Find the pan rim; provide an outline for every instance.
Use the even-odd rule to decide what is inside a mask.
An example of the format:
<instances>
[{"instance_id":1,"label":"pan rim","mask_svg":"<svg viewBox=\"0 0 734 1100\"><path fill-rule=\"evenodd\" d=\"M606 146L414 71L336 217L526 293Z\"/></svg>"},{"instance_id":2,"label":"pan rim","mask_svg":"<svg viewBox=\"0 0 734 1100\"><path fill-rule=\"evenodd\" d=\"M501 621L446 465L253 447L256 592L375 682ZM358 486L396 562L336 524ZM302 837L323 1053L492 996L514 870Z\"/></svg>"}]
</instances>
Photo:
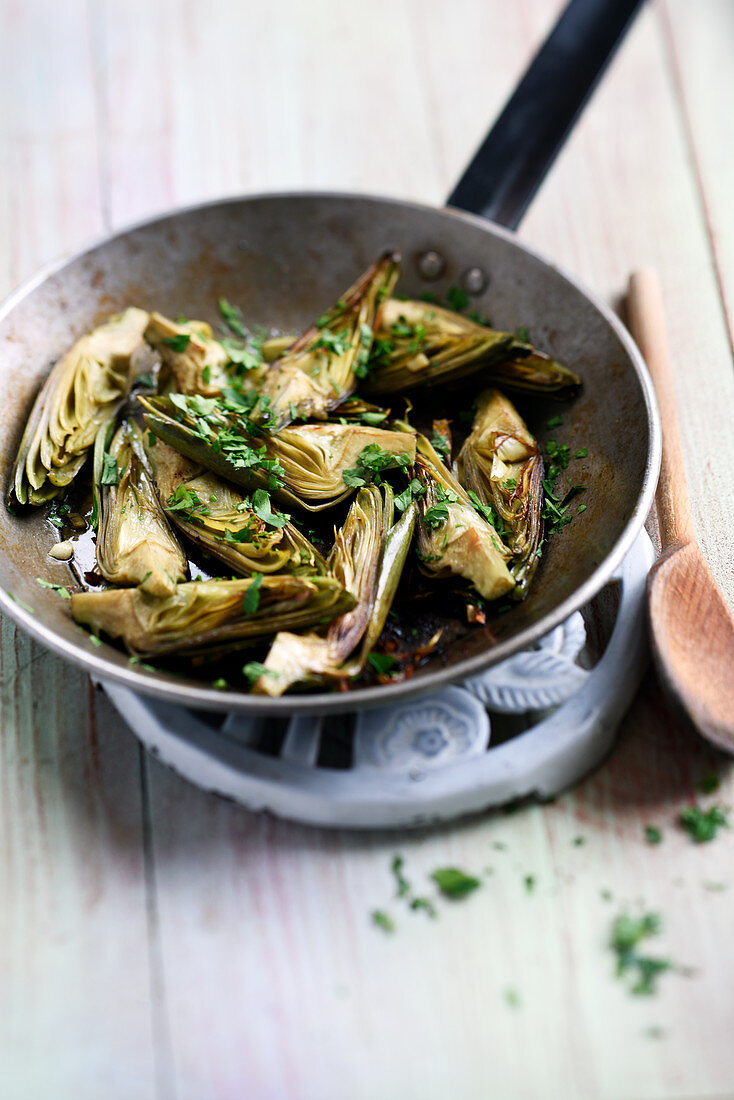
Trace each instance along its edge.
<instances>
[{"instance_id":1,"label":"pan rim","mask_svg":"<svg viewBox=\"0 0 734 1100\"><path fill-rule=\"evenodd\" d=\"M192 203L144 218L98 237L86 246L45 265L20 284L0 303L0 323L37 287L71 263L77 262L113 240L184 214L192 214L227 205L268 200L318 199L368 202L404 207L463 221L512 245L553 271L580 293L600 314L622 344L637 375L644 402L648 433L648 455L635 507L611 550L582 585L546 615L497 647L434 672L431 677L412 679L390 684L361 688L354 692L322 692L273 698L179 682L173 674L145 671L138 666L120 667L103 655L81 649L43 623L0 586L0 611L48 649L86 670L95 681L110 680L136 692L192 709L282 717L295 714L336 713L400 702L476 676L493 665L535 643L588 603L611 579L640 532L652 505L661 463L662 433L656 396L644 359L625 326L611 308L564 268L518 238L517 234L487 219L449 206L441 207L393 196L329 190L295 190L232 195L201 203Z\"/></svg>"}]
</instances>

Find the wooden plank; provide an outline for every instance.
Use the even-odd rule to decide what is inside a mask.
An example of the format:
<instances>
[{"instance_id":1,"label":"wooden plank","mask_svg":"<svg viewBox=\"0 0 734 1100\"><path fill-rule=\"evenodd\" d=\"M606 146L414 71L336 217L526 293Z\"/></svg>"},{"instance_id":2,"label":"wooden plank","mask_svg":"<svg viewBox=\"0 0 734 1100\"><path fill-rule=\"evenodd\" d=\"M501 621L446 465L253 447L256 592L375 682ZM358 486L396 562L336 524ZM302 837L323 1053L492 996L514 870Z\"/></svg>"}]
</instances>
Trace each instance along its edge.
<instances>
[{"instance_id":1,"label":"wooden plank","mask_svg":"<svg viewBox=\"0 0 734 1100\"><path fill-rule=\"evenodd\" d=\"M711 0L697 17L694 8L682 0L666 0L661 9L671 68L671 78L678 94L679 105L701 196L702 205L711 241L716 272L725 306L730 336L734 340L734 227L731 213L731 195L734 188L734 121L730 107L734 97L734 77L731 64L730 48L734 31L734 10L727 0Z\"/></svg>"},{"instance_id":2,"label":"wooden plank","mask_svg":"<svg viewBox=\"0 0 734 1100\"><path fill-rule=\"evenodd\" d=\"M5 620L0 655L0 815L0 1013L3 1023L0 1045L4 1092L21 1100L47 1095L63 1098L103 1095L113 1098L152 1097L154 1076L147 938L148 925L142 856L139 749L111 708L94 693L86 675L48 653ZM101 232L103 221L86 3L71 2L55 7L39 2L0 4L0 150L0 229L3 293L39 266Z\"/></svg>"}]
</instances>

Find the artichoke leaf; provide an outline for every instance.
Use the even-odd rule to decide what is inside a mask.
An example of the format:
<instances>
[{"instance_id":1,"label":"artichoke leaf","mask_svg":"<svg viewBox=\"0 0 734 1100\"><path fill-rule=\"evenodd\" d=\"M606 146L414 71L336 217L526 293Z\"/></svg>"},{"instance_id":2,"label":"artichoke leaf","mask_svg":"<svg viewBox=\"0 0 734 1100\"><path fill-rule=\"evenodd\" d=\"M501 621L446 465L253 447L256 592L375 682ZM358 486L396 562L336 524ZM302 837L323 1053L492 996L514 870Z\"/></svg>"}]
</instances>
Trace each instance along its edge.
<instances>
[{"instance_id":1,"label":"artichoke leaf","mask_svg":"<svg viewBox=\"0 0 734 1100\"><path fill-rule=\"evenodd\" d=\"M513 334L496 331L440 306L417 301L401 301L393 299L385 303L379 319L369 365L370 371L365 383L365 392L371 395L382 395L418 387L451 383L480 371L484 372L488 381L515 389L528 390L558 397L570 397L581 384L577 375Z\"/></svg>"},{"instance_id":2,"label":"artichoke leaf","mask_svg":"<svg viewBox=\"0 0 734 1100\"><path fill-rule=\"evenodd\" d=\"M375 447L392 455L407 455L411 462L415 454L414 435L360 425L327 423L290 426L275 434L265 432L249 418L244 408L233 401L174 395L157 398L139 398L145 410L145 422L154 434L184 455L220 476L248 490L265 489L284 504L319 512L352 494L354 488L343 481L343 473L354 466L365 447Z\"/></svg>"},{"instance_id":3,"label":"artichoke leaf","mask_svg":"<svg viewBox=\"0 0 734 1100\"><path fill-rule=\"evenodd\" d=\"M222 344L214 338L211 326L206 322L194 320L178 323L157 312L152 312L145 332L145 341L158 352L162 360L161 387L164 392L171 390L186 394L200 394L206 397L219 396L231 381L226 369L230 356Z\"/></svg>"},{"instance_id":4,"label":"artichoke leaf","mask_svg":"<svg viewBox=\"0 0 734 1100\"><path fill-rule=\"evenodd\" d=\"M101 428L95 441L94 460L94 490L98 521L96 552L98 569L106 580L121 586L136 585L157 596L171 595L175 591L177 582L185 580L187 573L187 559L173 533L160 504L147 463L140 428L132 421L118 428L108 446L115 422Z\"/></svg>"},{"instance_id":5,"label":"artichoke leaf","mask_svg":"<svg viewBox=\"0 0 734 1100\"><path fill-rule=\"evenodd\" d=\"M160 441L148 450L161 502L170 521L193 542L240 574L285 572L302 575L326 574L327 568L324 558L302 533L283 516L272 512L265 490L256 491L254 499L249 500L233 486ZM265 496L258 502L258 492ZM272 522L262 516L272 516ZM260 515L252 508L257 507Z\"/></svg>"},{"instance_id":6,"label":"artichoke leaf","mask_svg":"<svg viewBox=\"0 0 734 1100\"><path fill-rule=\"evenodd\" d=\"M469 580L484 599L493 600L514 589L515 581L508 568L510 553L489 520L476 511L466 491L446 467L428 440L419 434L415 471L416 477L426 491L419 500L418 551L422 572L438 577L459 576Z\"/></svg>"},{"instance_id":7,"label":"artichoke leaf","mask_svg":"<svg viewBox=\"0 0 734 1100\"><path fill-rule=\"evenodd\" d=\"M378 592L379 570L385 543L384 534L392 514L392 491L386 486L384 496L376 486L370 485L359 490L342 527L335 530L335 545L327 562L335 578L354 594L356 602L354 608L331 623L324 633L310 633L303 636L284 631L277 635L265 660L263 673L253 686L254 693L279 696L296 683L315 684L350 676L360 668L366 654L356 662L346 663L366 634L374 615ZM390 607L385 594L380 609L384 609L383 624ZM395 566L395 557L389 558Z\"/></svg>"},{"instance_id":8,"label":"artichoke leaf","mask_svg":"<svg viewBox=\"0 0 734 1100\"><path fill-rule=\"evenodd\" d=\"M466 489L474 492L482 503L492 508L512 557L509 567L517 586L513 593L513 598L522 598L526 593L538 564L538 548L543 534L543 461L538 444L510 400L498 391L491 389L483 392L477 400L477 410L470 435L466 439L457 460L459 478Z\"/></svg>"},{"instance_id":9,"label":"artichoke leaf","mask_svg":"<svg viewBox=\"0 0 734 1100\"><path fill-rule=\"evenodd\" d=\"M398 279L400 258L397 253L386 253L359 278L318 322L301 335L268 370L259 383L259 390L269 397L272 417L267 426L276 431L296 419L325 419L330 411L340 405L356 389L358 378L365 376L375 327L383 301L390 295Z\"/></svg>"},{"instance_id":10,"label":"artichoke leaf","mask_svg":"<svg viewBox=\"0 0 734 1100\"><path fill-rule=\"evenodd\" d=\"M72 593L71 609L74 619L97 635L103 633L113 638L121 638L129 651L136 656L161 656L175 653L190 656L237 649L282 630L298 630L341 615L354 605L354 599L334 577L265 576L259 575L243 579L198 581L179 584L171 596L156 597L138 588Z\"/></svg>"},{"instance_id":11,"label":"artichoke leaf","mask_svg":"<svg viewBox=\"0 0 734 1100\"><path fill-rule=\"evenodd\" d=\"M36 398L19 447L8 495L9 503L40 505L58 495L69 485L84 463L100 427L110 419L125 399L131 384L131 359L141 343L149 314L142 310L130 307L84 336L57 362Z\"/></svg>"}]
</instances>

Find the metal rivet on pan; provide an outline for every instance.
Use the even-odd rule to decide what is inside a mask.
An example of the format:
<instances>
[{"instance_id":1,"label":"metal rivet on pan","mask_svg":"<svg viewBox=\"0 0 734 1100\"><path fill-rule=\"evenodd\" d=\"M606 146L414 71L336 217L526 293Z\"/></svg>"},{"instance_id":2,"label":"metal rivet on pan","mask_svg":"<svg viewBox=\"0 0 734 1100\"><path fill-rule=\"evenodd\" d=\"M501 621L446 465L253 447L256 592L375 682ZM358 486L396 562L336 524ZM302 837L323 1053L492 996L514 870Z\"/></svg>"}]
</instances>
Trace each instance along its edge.
<instances>
[{"instance_id":1,"label":"metal rivet on pan","mask_svg":"<svg viewBox=\"0 0 734 1100\"><path fill-rule=\"evenodd\" d=\"M472 267L463 276L463 284L464 288L469 294L476 295L481 294L486 287L489 279L480 267Z\"/></svg>"},{"instance_id":2,"label":"metal rivet on pan","mask_svg":"<svg viewBox=\"0 0 734 1100\"><path fill-rule=\"evenodd\" d=\"M446 264L444 257L434 250L428 250L418 256L417 261L418 270L425 279L434 280L438 278L443 274Z\"/></svg>"}]
</instances>

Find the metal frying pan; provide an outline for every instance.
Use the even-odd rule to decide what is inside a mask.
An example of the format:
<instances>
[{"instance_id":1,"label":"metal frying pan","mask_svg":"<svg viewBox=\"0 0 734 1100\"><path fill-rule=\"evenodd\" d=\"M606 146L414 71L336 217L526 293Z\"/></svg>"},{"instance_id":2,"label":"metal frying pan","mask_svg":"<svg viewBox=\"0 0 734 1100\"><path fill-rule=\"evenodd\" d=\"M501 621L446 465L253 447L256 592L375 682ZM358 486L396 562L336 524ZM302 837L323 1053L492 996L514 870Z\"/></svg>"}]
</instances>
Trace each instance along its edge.
<instances>
[{"instance_id":1,"label":"metal frying pan","mask_svg":"<svg viewBox=\"0 0 734 1100\"><path fill-rule=\"evenodd\" d=\"M653 390L639 352L615 316L574 281L517 240L513 233L476 215L483 213L514 228L641 0L572 0L450 200L458 209L438 209L390 199L332 194L265 195L214 203L180 211L129 229L34 277L0 307L0 461L7 480L31 403L52 362L79 336L109 314L131 304L215 320L219 294L237 302L254 322L296 332L324 309L384 248L400 248L404 262L399 291L410 297L464 283L473 303L501 329L529 328L534 342L583 376L584 389L565 414L564 438L573 448L589 447L584 471L587 510L550 543L527 599L484 629L477 629L401 683L269 700L234 691L217 691L188 676L142 670L111 644L95 648L69 617L68 604L37 584L38 575L62 585L70 581L68 567L46 556L57 535L40 511L19 518L0 508L0 608L39 641L98 676L184 706L272 714L353 709L387 702L471 676L542 637L601 590L633 542L651 505L659 466L660 432ZM528 418L536 430L560 408L536 401Z\"/></svg>"}]
</instances>

